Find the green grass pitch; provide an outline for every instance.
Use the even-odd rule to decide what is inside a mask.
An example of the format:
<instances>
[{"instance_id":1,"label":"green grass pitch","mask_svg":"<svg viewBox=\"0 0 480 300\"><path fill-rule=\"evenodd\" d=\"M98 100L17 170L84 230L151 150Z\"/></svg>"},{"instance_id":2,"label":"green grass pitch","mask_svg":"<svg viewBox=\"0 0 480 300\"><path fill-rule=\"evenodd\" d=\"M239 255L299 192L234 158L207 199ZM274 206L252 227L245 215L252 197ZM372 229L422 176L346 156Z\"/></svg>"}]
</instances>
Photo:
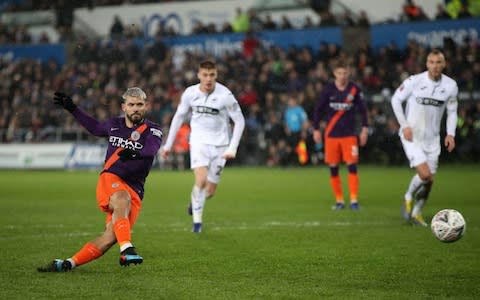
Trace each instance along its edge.
<instances>
[{"instance_id":1,"label":"green grass pitch","mask_svg":"<svg viewBox=\"0 0 480 300\"><path fill-rule=\"evenodd\" d=\"M97 171L0 171L0 238L2 253L0 265L0 299L480 299L480 165L459 166L441 165L424 214L428 220L441 208L455 208L463 214L467 223L466 235L454 244L445 244L435 240L429 229L406 225L400 214L403 193L413 173L408 168L359 166L361 211L331 211L333 201L326 167L275 169L226 167L216 196L207 202L204 218L204 232L198 235L191 233L191 218L185 213L194 176L190 171L152 171L147 181L143 210L133 231L133 241L144 259L144 264L125 268L118 265L118 246L114 247L98 260L67 273L38 273L35 268L55 258L69 257L103 230L104 216L96 207L95 192ZM345 170L342 166L341 172L346 189Z\"/></svg>"}]
</instances>

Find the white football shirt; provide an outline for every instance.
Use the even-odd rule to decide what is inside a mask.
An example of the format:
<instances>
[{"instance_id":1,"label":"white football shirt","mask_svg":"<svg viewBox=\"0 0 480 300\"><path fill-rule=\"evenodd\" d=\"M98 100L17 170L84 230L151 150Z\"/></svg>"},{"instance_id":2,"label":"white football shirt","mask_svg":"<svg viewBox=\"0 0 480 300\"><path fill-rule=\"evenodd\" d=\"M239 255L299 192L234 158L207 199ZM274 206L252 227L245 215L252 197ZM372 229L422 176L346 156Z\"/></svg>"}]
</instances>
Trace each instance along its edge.
<instances>
[{"instance_id":1,"label":"white football shirt","mask_svg":"<svg viewBox=\"0 0 480 300\"><path fill-rule=\"evenodd\" d=\"M447 112L447 134L455 137L455 133L457 118L457 100L458 88L456 82L451 78L443 74L438 82L431 80L428 76L428 71L410 76L396 90L391 100L394 113L401 127L400 134L403 128L408 127L412 128L414 142L422 142L426 144L433 143L439 143L439 134L442 117L446 108ZM402 107L402 103L406 101L405 113Z\"/></svg>"},{"instance_id":2,"label":"white football shirt","mask_svg":"<svg viewBox=\"0 0 480 300\"><path fill-rule=\"evenodd\" d=\"M229 149L236 151L244 128L244 118L238 103L231 91L226 87L216 81L214 90L210 93L205 93L200 90L200 84L196 84L189 87L184 91L171 124L167 140L165 144L164 148L170 150L174 142L176 134L187 114L191 111L191 116L190 125L191 129L190 138L190 144L206 144L218 146L229 146ZM235 125L231 140L230 139L230 118L234 121Z\"/></svg>"}]
</instances>

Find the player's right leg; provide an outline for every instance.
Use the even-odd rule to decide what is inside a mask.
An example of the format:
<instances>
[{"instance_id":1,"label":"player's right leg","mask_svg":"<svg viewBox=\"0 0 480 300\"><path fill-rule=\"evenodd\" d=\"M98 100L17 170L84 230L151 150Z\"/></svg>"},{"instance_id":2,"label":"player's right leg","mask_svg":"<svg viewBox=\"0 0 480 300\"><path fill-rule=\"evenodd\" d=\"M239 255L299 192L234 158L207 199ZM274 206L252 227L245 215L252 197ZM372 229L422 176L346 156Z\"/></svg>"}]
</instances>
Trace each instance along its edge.
<instances>
[{"instance_id":1,"label":"player's right leg","mask_svg":"<svg viewBox=\"0 0 480 300\"><path fill-rule=\"evenodd\" d=\"M417 173L420 179L421 179L421 183L419 187L414 195L415 200L415 204L412 209L411 214L414 224L427 227L428 225L424 219L422 215L422 209L428 199L429 194L433 183L433 175L427 162L424 162L416 166Z\"/></svg>"},{"instance_id":2,"label":"player's right leg","mask_svg":"<svg viewBox=\"0 0 480 300\"><path fill-rule=\"evenodd\" d=\"M337 165L330 165L330 182L335 198L336 204L331 208L335 210L343 209L345 206L343 196L342 186L341 179L339 175L339 166Z\"/></svg>"},{"instance_id":3,"label":"player's right leg","mask_svg":"<svg viewBox=\"0 0 480 300\"><path fill-rule=\"evenodd\" d=\"M197 233L201 232L202 228L203 214L206 198L205 188L207 180L208 168L206 167L197 167L193 169L195 177L195 183L192 189L191 196L191 207L193 223L192 232Z\"/></svg>"},{"instance_id":4,"label":"player's right leg","mask_svg":"<svg viewBox=\"0 0 480 300\"><path fill-rule=\"evenodd\" d=\"M427 160L428 158L426 154L423 150L420 144L408 141L401 137L402 145L407 158L409 159L410 167L416 169L416 173L411 179L407 190L404 196L404 201L402 211L403 216L407 221L411 220L416 224L423 226L429 225L424 220L421 214L421 209L425 203L424 199L418 198L418 194L424 185L428 185L428 182L431 181L431 174Z\"/></svg>"},{"instance_id":5,"label":"player's right leg","mask_svg":"<svg viewBox=\"0 0 480 300\"><path fill-rule=\"evenodd\" d=\"M118 243L120 248L120 265L127 266L132 263L137 264L143 262L143 258L137 254L131 240L131 230L136 221L141 208L141 199L137 193L117 175L105 172L100 177L97 187L97 200L101 209L108 213L106 218L107 229L105 235L109 232L109 238Z\"/></svg>"},{"instance_id":6,"label":"player's right leg","mask_svg":"<svg viewBox=\"0 0 480 300\"><path fill-rule=\"evenodd\" d=\"M404 202L402 210L403 216L404 217L406 221L410 221L413 206L414 202L414 196L422 184L422 180L418 174L415 174L410 181L408 188L404 196Z\"/></svg>"},{"instance_id":7,"label":"player's right leg","mask_svg":"<svg viewBox=\"0 0 480 300\"><path fill-rule=\"evenodd\" d=\"M341 179L339 175L339 165L341 161L341 145L339 139L333 138L325 138L325 163L329 165L330 171L330 184L335 197L335 204L332 209L337 210L345 208L344 201L342 187Z\"/></svg>"}]
</instances>

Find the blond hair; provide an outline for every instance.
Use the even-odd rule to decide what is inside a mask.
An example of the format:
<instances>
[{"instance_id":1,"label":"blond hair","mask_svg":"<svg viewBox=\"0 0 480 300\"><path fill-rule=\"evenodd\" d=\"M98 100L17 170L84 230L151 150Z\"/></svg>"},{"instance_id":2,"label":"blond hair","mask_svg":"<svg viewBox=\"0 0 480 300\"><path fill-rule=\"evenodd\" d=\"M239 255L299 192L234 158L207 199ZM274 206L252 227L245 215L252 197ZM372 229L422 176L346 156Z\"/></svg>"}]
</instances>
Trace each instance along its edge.
<instances>
[{"instance_id":1,"label":"blond hair","mask_svg":"<svg viewBox=\"0 0 480 300\"><path fill-rule=\"evenodd\" d=\"M122 97L125 101L128 96L132 97L136 97L142 99L142 100L146 100L146 94L141 88L137 87L131 87L127 89L122 96Z\"/></svg>"}]
</instances>

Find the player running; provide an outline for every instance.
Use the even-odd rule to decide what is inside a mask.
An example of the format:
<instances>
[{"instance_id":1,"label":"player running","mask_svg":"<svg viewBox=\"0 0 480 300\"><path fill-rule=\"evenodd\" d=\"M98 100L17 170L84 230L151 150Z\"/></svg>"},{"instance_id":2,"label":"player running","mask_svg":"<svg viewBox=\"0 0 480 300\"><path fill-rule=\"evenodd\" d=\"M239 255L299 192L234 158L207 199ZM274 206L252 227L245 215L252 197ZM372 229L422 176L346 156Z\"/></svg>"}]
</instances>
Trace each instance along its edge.
<instances>
[{"instance_id":1,"label":"player running","mask_svg":"<svg viewBox=\"0 0 480 300\"><path fill-rule=\"evenodd\" d=\"M348 168L348 183L350 195L350 208L356 210L360 209L358 199L359 181L357 169L358 157L359 153L356 132L356 113L360 114L362 127L360 132L359 143L361 147L366 144L368 136L368 128L367 111L362 92L358 85L349 80L350 72L350 67L345 61L337 61L333 67L334 82L326 85L320 95L315 108L313 124L314 130L313 135L314 141L319 145L322 141L322 136L319 125L322 114L326 113L326 118L327 124L325 130L325 162L330 166L330 181L336 200L336 204L332 208L336 210L345 208L341 180L339 174L339 165L342 161L346 163Z\"/></svg>"},{"instance_id":2,"label":"player running","mask_svg":"<svg viewBox=\"0 0 480 300\"><path fill-rule=\"evenodd\" d=\"M120 265L126 266L143 262L143 258L136 252L131 240L131 229L135 223L141 208L144 194L144 184L162 140L162 132L158 125L144 118L147 104L145 92L137 87L127 88L123 96L122 109L125 117L115 117L104 122L100 122L88 115L76 106L70 97L63 93L55 92L54 102L70 112L77 120L83 126L94 136L108 137L108 147L104 166L98 181L96 195L99 208L107 214L105 231L102 235L87 243L78 252L68 259L56 259L45 267L38 268L38 272L58 272L67 271L96 259L102 255L116 243L120 245Z\"/></svg>"},{"instance_id":3,"label":"player running","mask_svg":"<svg viewBox=\"0 0 480 300\"><path fill-rule=\"evenodd\" d=\"M458 88L455 80L441 73L446 65L444 54L438 50L434 49L428 54L426 63L427 71L409 77L398 87L391 100L392 107L400 127L399 135L407 158L410 163L410 167L416 169L416 173L411 180L404 198L404 217L408 222L411 218L416 225L428 226L421 214L421 210L428 198L433 182L433 178L438 166L438 158L441 151L439 130L442 118L446 108L447 113L446 126L447 132L444 143L449 153L455 148L455 132L457 120L457 100ZM406 100L405 113L401 104Z\"/></svg>"},{"instance_id":4,"label":"player running","mask_svg":"<svg viewBox=\"0 0 480 300\"><path fill-rule=\"evenodd\" d=\"M171 150L178 130L190 111L192 115L190 122L191 131L190 140L190 166L194 173L195 181L191 194L191 202L188 210L193 218L193 227L192 232L199 233L202 229L202 219L205 201L214 195L227 159L235 159L240 139L245 125L245 120L237 100L229 89L216 81L217 77L217 69L215 63L211 61L204 61L199 64L197 76L200 82L187 88L182 95L180 102L171 123L167 140L161 151L161 155L166 158ZM229 119L233 120L234 126L232 135L230 140L230 132Z\"/></svg>"}]
</instances>

